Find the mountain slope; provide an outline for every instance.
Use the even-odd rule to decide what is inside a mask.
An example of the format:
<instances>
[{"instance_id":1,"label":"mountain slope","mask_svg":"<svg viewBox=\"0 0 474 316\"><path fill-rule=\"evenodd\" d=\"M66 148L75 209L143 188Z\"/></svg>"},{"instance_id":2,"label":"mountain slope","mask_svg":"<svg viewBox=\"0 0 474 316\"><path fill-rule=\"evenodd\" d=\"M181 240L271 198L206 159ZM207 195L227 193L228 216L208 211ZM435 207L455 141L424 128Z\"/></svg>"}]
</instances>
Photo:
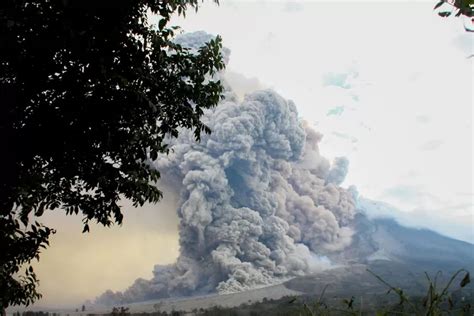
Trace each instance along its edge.
<instances>
[{"instance_id":1,"label":"mountain slope","mask_svg":"<svg viewBox=\"0 0 474 316\"><path fill-rule=\"evenodd\" d=\"M425 272L433 276L439 271L443 272L439 279L440 284L446 283L454 272L461 268L471 271L474 267L474 245L447 237L426 229L418 229L402 226L392 219L368 219L364 214L357 214L354 227L356 231L351 245L343 252L334 255L328 255L333 262L342 262L341 266L323 272L316 275L293 279L285 283L288 288L306 293L315 295L322 292L325 286L329 286L326 291L327 295L340 297L356 295L370 296L386 292L387 286L383 284L367 270L372 271L393 286L401 288L412 295L424 295L428 284L426 279ZM472 291L472 286L467 289Z\"/></svg>"}]
</instances>

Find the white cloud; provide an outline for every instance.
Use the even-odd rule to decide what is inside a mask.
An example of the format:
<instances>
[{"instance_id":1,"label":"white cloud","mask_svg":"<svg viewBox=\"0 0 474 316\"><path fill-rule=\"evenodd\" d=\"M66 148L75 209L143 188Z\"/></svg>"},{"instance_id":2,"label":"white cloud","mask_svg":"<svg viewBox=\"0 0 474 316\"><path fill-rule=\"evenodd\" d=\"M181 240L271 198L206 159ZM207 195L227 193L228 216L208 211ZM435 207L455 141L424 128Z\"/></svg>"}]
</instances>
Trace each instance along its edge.
<instances>
[{"instance_id":1,"label":"white cloud","mask_svg":"<svg viewBox=\"0 0 474 316\"><path fill-rule=\"evenodd\" d=\"M430 211L447 212L454 205L469 205L461 216L455 212L449 214L464 220L472 218L473 188L472 74L472 59L465 58L472 52L472 35L464 33L462 19L443 19L433 12L433 1L406 1L334 2L319 1L299 2L304 10L284 10L287 2L240 1L218 6L205 4L197 15L189 14L185 20L175 20L187 30L204 30L222 35L226 46L232 49L232 57L228 69L257 79L265 86L272 87L286 97L294 100L302 117L315 125L324 135L320 151L330 157L347 156L351 162L345 185L354 184L362 194L370 198L379 198L390 188L403 185L417 188L427 194L424 198L405 203L393 200L394 205L408 212ZM351 80L349 85L345 81L338 85L324 86L323 80L329 74L345 75ZM328 115L338 108L337 115ZM468 195L457 195L467 191Z\"/></svg>"}]
</instances>

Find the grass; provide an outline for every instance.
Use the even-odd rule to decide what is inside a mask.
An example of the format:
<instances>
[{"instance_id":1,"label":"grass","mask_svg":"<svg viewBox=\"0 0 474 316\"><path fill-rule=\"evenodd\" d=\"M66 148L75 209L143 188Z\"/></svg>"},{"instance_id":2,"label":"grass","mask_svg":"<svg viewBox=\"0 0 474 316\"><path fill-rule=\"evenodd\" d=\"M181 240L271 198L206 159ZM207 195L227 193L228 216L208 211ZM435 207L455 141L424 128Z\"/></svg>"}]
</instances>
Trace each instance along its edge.
<instances>
[{"instance_id":1,"label":"grass","mask_svg":"<svg viewBox=\"0 0 474 316\"><path fill-rule=\"evenodd\" d=\"M461 269L452 275L448 282L443 286L439 288L438 277L441 276L441 271L437 272L433 279L425 272L428 283L427 291L425 297L409 297L403 289L391 285L382 278L370 270L366 270L370 273L388 288L387 295L393 293L398 299L398 303L380 307L374 310L364 307L362 299L357 304L354 295L349 299L343 299L340 307L329 306L324 299L325 287L318 299L311 304L304 303L300 315L314 316L319 315L363 315L370 314L379 316L394 315L438 316L445 315L471 315L471 308L472 300L465 300L460 290L470 283L470 275L468 271ZM452 290L452 286L462 273L463 277L459 283L459 288Z\"/></svg>"},{"instance_id":2,"label":"grass","mask_svg":"<svg viewBox=\"0 0 474 316\"><path fill-rule=\"evenodd\" d=\"M114 307L109 316L182 316L186 315L201 316L257 316L261 315L280 316L316 316L349 315L357 316L368 315L382 316L397 315L431 316L454 315L473 315L472 305L474 304L473 292L465 291L465 287L470 283L470 275L468 271L461 269L452 274L447 282L441 282L442 273L438 272L433 276L425 273L427 282L426 295L410 297L405 290L392 285L371 270L367 270L373 277L386 286L387 292L377 294L369 300L364 302L362 297L351 296L350 298L326 297L327 286L315 297L304 296L298 297L286 297L276 300L269 300L265 299L261 302L229 308L215 307L208 309L196 309L190 312L179 311L165 312L159 310L159 303L153 313L131 313L127 307ZM15 312L15 316L60 316L41 312L26 312L21 315ZM83 314L89 316L94 314Z\"/></svg>"}]
</instances>

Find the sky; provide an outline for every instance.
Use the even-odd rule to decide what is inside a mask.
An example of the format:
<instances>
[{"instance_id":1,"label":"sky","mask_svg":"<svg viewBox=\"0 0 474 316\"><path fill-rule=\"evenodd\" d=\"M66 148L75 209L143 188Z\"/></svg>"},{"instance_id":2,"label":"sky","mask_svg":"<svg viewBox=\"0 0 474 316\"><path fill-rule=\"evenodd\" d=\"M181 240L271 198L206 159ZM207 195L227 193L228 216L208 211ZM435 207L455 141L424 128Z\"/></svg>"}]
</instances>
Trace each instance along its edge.
<instances>
[{"instance_id":1,"label":"sky","mask_svg":"<svg viewBox=\"0 0 474 316\"><path fill-rule=\"evenodd\" d=\"M398 216L415 225L424 225L453 237L473 242L473 162L472 59L465 58L472 53L472 36L464 31L462 19L441 19L432 9L436 1L345 1L246 1L222 0L219 6L207 0L197 14L189 11L185 19L174 17L173 22L187 31L201 30L223 36L223 44L232 51L226 77L241 96L255 89L272 88L286 98L294 101L302 118L324 135L320 148L323 155L330 158L345 156L350 160L349 174L342 186L355 185L362 196L388 203L399 209ZM136 210L126 203L124 225L110 229L94 227L89 235L82 235L80 219L52 211L44 216L46 223L59 229L36 267L41 282L40 289L45 296L40 305L67 305L91 299L108 289L122 290L138 277L150 278L153 265L173 263L178 253L177 219L175 213L176 197L170 192L165 192L165 200L159 204Z\"/></svg>"},{"instance_id":2,"label":"sky","mask_svg":"<svg viewBox=\"0 0 474 316\"><path fill-rule=\"evenodd\" d=\"M421 219L429 215L432 221L429 226L459 239L474 241L473 224L473 159L472 59L465 58L472 54L472 35L464 31L462 19L442 19L433 10L433 1L357 1L335 2L309 1L223 1L220 6L208 3L196 14L190 14L177 22L187 31L203 30L223 36L224 46L231 48L230 62L226 71L242 75L236 81L250 80L246 87L250 91L251 83L274 89L286 98L295 101L301 117L309 122L324 136L320 151L327 157L346 156L350 161L349 173L344 185L355 185L364 197L386 202Z\"/></svg>"}]
</instances>

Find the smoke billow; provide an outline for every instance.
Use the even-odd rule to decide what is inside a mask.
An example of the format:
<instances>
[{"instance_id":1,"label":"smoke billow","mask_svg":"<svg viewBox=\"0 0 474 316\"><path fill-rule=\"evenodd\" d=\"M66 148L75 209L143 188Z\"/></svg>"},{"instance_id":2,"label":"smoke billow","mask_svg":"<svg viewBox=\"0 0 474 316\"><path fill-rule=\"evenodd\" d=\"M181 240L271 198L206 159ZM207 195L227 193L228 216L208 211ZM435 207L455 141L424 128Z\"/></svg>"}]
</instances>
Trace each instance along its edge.
<instances>
[{"instance_id":1,"label":"smoke billow","mask_svg":"<svg viewBox=\"0 0 474 316\"><path fill-rule=\"evenodd\" d=\"M353 231L349 227L355 213L355 204L352 192L340 187L349 166L346 158L336 158L332 164L319 154L318 143L322 136L299 119L295 105L271 90L257 91L247 95L243 101L239 103L229 88L226 97L219 106L205 114L203 120L212 129L212 134L204 136L199 144L195 141L192 132L183 130L178 138L171 140L172 152L168 156L159 158L154 164L161 172L164 183L179 192L180 198L178 207L180 254L175 264L167 266L155 266L153 280L139 279L123 293L108 291L96 300L101 303L125 303L155 298L201 294L212 292L229 293L272 284L294 276L306 275L327 268L330 264L324 254L344 249L350 244Z\"/></svg>"}]
</instances>

